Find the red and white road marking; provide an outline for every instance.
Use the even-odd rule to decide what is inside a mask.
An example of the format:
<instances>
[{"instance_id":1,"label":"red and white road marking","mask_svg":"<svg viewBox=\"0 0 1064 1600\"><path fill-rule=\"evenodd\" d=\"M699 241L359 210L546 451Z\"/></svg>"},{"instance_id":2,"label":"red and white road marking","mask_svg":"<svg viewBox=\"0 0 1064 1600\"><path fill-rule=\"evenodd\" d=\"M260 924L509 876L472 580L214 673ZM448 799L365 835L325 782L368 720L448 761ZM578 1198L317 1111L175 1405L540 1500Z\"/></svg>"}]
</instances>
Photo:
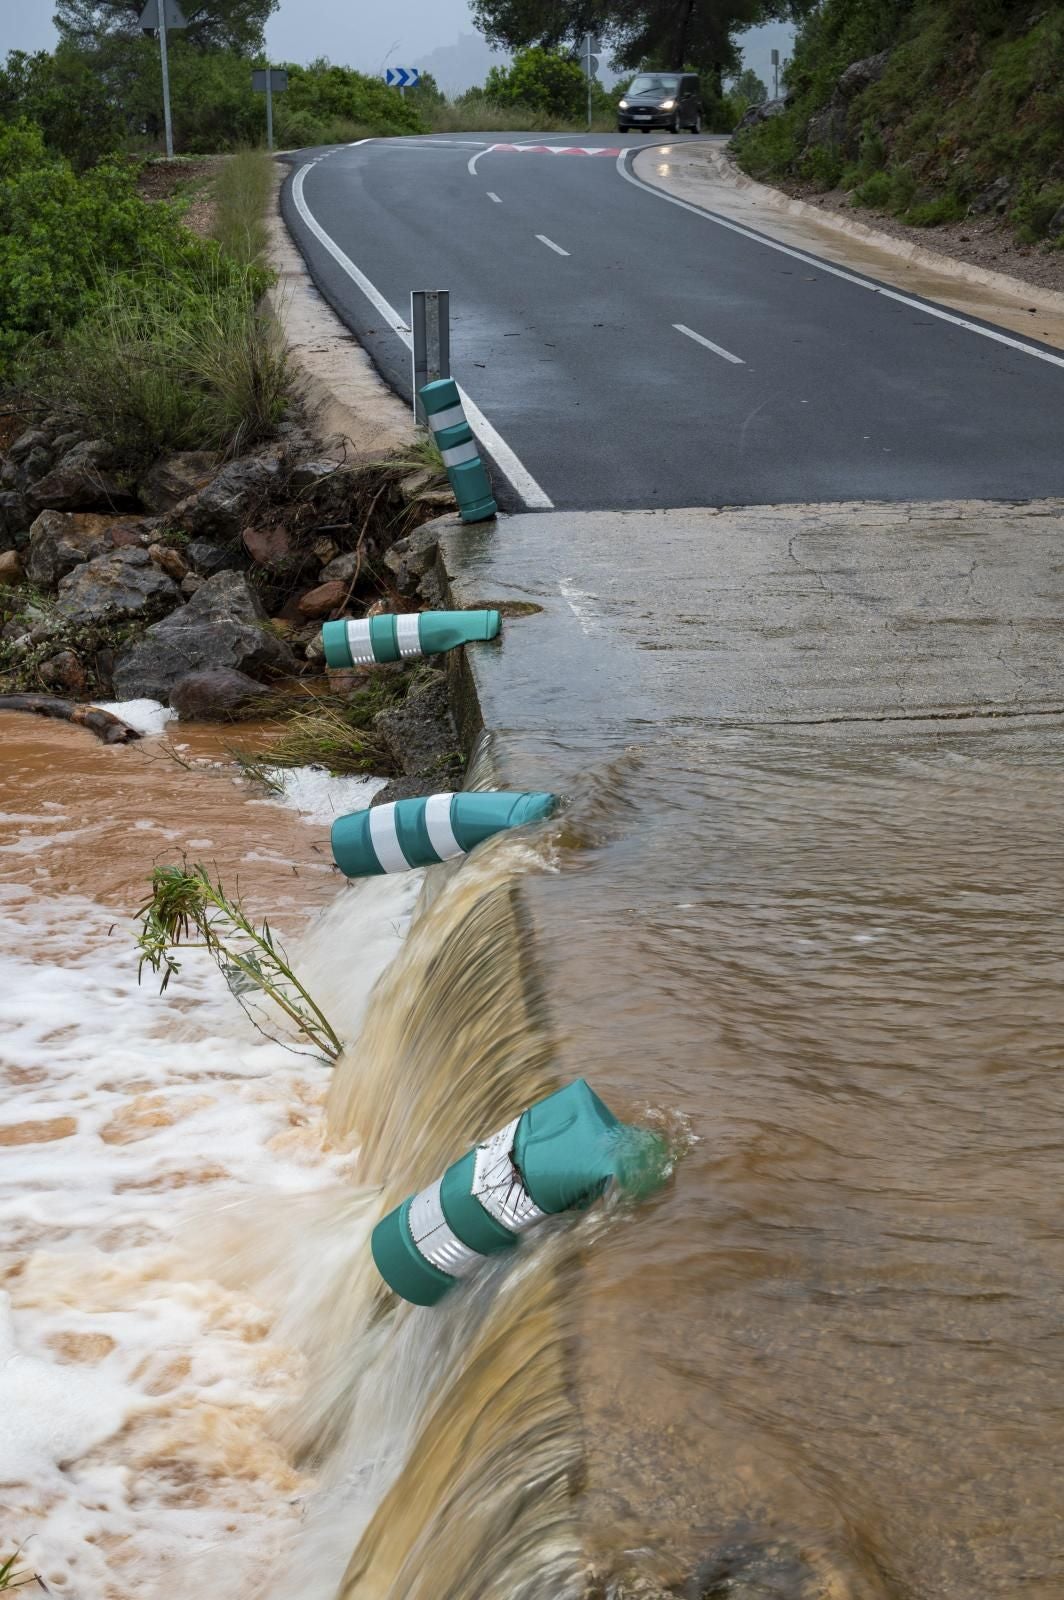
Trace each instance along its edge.
<instances>
[{"instance_id":1,"label":"red and white road marking","mask_svg":"<svg viewBox=\"0 0 1064 1600\"><path fill-rule=\"evenodd\" d=\"M484 154L499 152L506 153L548 153L554 155L617 156L621 153L620 147L587 147L581 146L565 147L540 144L507 144L497 143L488 147Z\"/></svg>"}]
</instances>

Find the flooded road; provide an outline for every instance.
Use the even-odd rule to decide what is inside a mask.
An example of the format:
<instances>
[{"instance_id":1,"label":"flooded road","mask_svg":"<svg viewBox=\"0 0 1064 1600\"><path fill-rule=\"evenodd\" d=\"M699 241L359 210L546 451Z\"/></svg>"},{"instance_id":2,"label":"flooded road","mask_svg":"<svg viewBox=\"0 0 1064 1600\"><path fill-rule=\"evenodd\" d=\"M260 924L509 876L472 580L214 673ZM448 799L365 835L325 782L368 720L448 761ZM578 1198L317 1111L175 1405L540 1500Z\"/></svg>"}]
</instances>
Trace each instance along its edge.
<instances>
[{"instance_id":1,"label":"flooded road","mask_svg":"<svg viewBox=\"0 0 1064 1600\"><path fill-rule=\"evenodd\" d=\"M964 738L737 733L710 741L665 740L622 753L598 770L591 834L607 834L566 876L533 884L565 1062L627 1114L682 1115L692 1140L670 1189L643 1213L594 1237L572 1323L590 1462L583 1509L591 1541L608 1569L676 1580L698 1566L735 1584L711 1594L982 1600L1064 1594L1064 1557L1058 1536L1064 1463L1064 1402L1059 1309L1064 1249L1058 1190L1064 1162L1064 976L1059 920L1064 874L1059 828L1064 737L988 731Z\"/></svg>"}]
</instances>

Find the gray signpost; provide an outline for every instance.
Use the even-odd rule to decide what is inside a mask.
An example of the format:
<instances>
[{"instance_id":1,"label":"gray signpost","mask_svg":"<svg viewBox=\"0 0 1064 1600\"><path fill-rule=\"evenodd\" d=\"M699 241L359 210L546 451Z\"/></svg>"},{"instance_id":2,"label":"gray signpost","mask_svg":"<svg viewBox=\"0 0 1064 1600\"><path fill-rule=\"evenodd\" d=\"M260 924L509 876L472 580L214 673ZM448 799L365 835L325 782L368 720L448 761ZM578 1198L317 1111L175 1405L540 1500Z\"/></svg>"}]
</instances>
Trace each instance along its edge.
<instances>
[{"instance_id":1,"label":"gray signpost","mask_svg":"<svg viewBox=\"0 0 1064 1600\"><path fill-rule=\"evenodd\" d=\"M426 384L450 376L449 325L449 291L411 291L411 307L410 322L412 337L413 377L413 400L415 421L424 421L418 397L421 388Z\"/></svg>"},{"instance_id":2,"label":"gray signpost","mask_svg":"<svg viewBox=\"0 0 1064 1600\"><path fill-rule=\"evenodd\" d=\"M252 87L254 92L262 92L266 96L267 145L269 150L273 151L273 94L288 91L288 74L286 69L276 69L269 67L265 69L254 69L252 75Z\"/></svg>"},{"instance_id":3,"label":"gray signpost","mask_svg":"<svg viewBox=\"0 0 1064 1600\"><path fill-rule=\"evenodd\" d=\"M778 48L771 49L771 62L774 72L774 98L778 99L779 95L779 76L780 54Z\"/></svg>"},{"instance_id":4,"label":"gray signpost","mask_svg":"<svg viewBox=\"0 0 1064 1600\"><path fill-rule=\"evenodd\" d=\"M595 53L600 49L600 42L593 33L588 32L583 37L581 45L581 64L587 80L587 128L591 130L593 117L592 108L593 83L599 63Z\"/></svg>"},{"instance_id":5,"label":"gray signpost","mask_svg":"<svg viewBox=\"0 0 1064 1600\"><path fill-rule=\"evenodd\" d=\"M167 38L168 30L180 30L188 26L177 0L148 0L139 18L140 27L145 33L158 32L160 46L166 154L170 160L174 156L169 79Z\"/></svg>"}]
</instances>

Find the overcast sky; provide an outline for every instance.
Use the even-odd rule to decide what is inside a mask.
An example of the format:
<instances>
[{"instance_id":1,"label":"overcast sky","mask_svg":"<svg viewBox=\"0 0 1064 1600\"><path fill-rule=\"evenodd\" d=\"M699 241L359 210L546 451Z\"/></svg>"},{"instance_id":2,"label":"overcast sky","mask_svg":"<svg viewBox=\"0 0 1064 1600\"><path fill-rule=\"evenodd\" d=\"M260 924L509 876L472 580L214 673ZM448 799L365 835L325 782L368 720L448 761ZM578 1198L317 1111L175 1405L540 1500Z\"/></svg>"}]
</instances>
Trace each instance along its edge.
<instances>
[{"instance_id":1,"label":"overcast sky","mask_svg":"<svg viewBox=\"0 0 1064 1600\"><path fill-rule=\"evenodd\" d=\"M267 43L272 59L305 62L321 55L376 75L386 65L416 66L438 47L454 45L472 30L468 0L390 0L386 6L370 0L283 0L268 24ZM0 0L0 57L12 49L34 50L53 47L55 36L51 20L54 0ZM745 60L771 85L768 50L775 44L787 55L793 30L778 25L753 31L744 43ZM453 73L463 76L460 62L468 56L472 78L482 82L482 51L475 48L455 52ZM448 88L466 88L469 83L445 83Z\"/></svg>"}]
</instances>

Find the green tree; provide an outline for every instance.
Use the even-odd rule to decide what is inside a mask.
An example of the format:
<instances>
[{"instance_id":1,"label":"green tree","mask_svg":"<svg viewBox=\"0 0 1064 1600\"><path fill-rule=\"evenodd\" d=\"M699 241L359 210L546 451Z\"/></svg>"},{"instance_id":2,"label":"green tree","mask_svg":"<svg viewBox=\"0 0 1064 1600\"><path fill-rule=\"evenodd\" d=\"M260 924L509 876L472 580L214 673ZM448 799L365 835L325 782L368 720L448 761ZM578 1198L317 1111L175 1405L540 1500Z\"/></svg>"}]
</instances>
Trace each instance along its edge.
<instances>
[{"instance_id":1,"label":"green tree","mask_svg":"<svg viewBox=\"0 0 1064 1600\"><path fill-rule=\"evenodd\" d=\"M586 30L597 32L610 47L618 67L656 66L668 70L707 69L718 75L740 68L734 41L734 35L753 24L807 8L811 0L472 0L473 15L480 29L494 43L515 51L535 46L556 50L566 43L575 44Z\"/></svg>"},{"instance_id":2,"label":"green tree","mask_svg":"<svg viewBox=\"0 0 1064 1600\"><path fill-rule=\"evenodd\" d=\"M12 123L25 118L39 126L47 149L67 157L78 170L94 165L102 156L118 148L125 130L122 116L98 75L93 73L82 56L70 46L62 46L53 54L12 51L0 71L0 123Z\"/></svg>"},{"instance_id":3,"label":"green tree","mask_svg":"<svg viewBox=\"0 0 1064 1600\"><path fill-rule=\"evenodd\" d=\"M484 89L485 97L499 106L524 105L544 113L566 119L579 118L587 103L586 79L579 64L570 57L538 46L518 52L509 68L495 66L490 70Z\"/></svg>"},{"instance_id":4,"label":"green tree","mask_svg":"<svg viewBox=\"0 0 1064 1600\"><path fill-rule=\"evenodd\" d=\"M263 48L265 22L279 4L279 0L182 0L182 10L189 26L182 32L186 42L197 50L223 49L252 55ZM92 49L108 38L117 36L135 40L140 34L139 18L144 0L56 0L55 24L62 39L83 49Z\"/></svg>"},{"instance_id":5,"label":"green tree","mask_svg":"<svg viewBox=\"0 0 1064 1600\"><path fill-rule=\"evenodd\" d=\"M768 98L768 88L752 68L745 68L735 79L730 88L731 97L742 104L744 108L764 104Z\"/></svg>"}]
</instances>

